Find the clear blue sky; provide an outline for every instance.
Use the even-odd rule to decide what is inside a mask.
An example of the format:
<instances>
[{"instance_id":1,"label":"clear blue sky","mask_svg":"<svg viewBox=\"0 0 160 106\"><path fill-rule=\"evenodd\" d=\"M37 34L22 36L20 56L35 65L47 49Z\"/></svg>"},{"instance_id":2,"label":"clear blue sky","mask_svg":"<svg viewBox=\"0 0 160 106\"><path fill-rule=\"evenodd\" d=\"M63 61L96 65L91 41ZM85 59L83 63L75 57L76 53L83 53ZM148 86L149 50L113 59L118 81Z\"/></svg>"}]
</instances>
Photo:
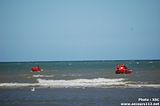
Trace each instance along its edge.
<instances>
[{"instance_id":1,"label":"clear blue sky","mask_svg":"<svg viewBox=\"0 0 160 106\"><path fill-rule=\"evenodd\" d=\"M0 0L0 61L42 61L81 60L105 60L146 59L160 59L160 0Z\"/></svg>"}]
</instances>

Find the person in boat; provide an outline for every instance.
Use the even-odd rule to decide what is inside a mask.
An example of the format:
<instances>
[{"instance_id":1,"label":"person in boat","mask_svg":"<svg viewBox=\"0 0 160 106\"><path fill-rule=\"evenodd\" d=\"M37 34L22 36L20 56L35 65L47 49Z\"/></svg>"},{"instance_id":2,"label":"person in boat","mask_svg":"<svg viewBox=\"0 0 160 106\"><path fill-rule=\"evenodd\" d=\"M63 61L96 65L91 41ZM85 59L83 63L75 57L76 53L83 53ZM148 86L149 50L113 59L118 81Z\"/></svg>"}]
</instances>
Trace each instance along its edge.
<instances>
[{"instance_id":1,"label":"person in boat","mask_svg":"<svg viewBox=\"0 0 160 106\"><path fill-rule=\"evenodd\" d=\"M128 68L123 64L120 65L120 66L122 70L127 70Z\"/></svg>"},{"instance_id":2,"label":"person in boat","mask_svg":"<svg viewBox=\"0 0 160 106\"><path fill-rule=\"evenodd\" d=\"M119 70L119 65L117 63L116 68L116 70Z\"/></svg>"},{"instance_id":3,"label":"person in boat","mask_svg":"<svg viewBox=\"0 0 160 106\"><path fill-rule=\"evenodd\" d=\"M38 64L37 68L40 72L41 70L41 69L39 65Z\"/></svg>"}]
</instances>

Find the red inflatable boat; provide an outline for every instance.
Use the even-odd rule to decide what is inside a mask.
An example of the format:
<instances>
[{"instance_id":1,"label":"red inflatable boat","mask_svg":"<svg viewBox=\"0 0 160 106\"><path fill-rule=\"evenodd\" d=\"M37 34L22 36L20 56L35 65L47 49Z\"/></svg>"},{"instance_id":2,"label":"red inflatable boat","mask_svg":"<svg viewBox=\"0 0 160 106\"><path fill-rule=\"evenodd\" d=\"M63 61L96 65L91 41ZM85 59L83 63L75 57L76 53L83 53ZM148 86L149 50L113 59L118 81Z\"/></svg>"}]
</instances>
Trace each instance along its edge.
<instances>
[{"instance_id":1,"label":"red inflatable boat","mask_svg":"<svg viewBox=\"0 0 160 106\"><path fill-rule=\"evenodd\" d=\"M132 72L133 71L129 69L123 64L119 65L117 65L116 68L116 74L131 74Z\"/></svg>"},{"instance_id":2,"label":"red inflatable boat","mask_svg":"<svg viewBox=\"0 0 160 106\"><path fill-rule=\"evenodd\" d=\"M38 66L34 66L36 67L32 67L31 71L32 69L32 72L41 72L43 70Z\"/></svg>"}]
</instances>

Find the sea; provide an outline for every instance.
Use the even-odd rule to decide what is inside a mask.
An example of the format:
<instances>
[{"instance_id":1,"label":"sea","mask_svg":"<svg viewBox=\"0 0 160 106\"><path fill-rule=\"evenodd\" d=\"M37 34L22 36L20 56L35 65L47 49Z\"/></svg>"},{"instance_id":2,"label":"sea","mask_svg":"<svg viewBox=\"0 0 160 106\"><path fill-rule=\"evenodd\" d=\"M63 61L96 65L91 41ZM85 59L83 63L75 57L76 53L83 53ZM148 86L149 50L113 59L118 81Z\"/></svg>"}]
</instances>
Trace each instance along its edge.
<instances>
[{"instance_id":1,"label":"sea","mask_svg":"<svg viewBox=\"0 0 160 106\"><path fill-rule=\"evenodd\" d=\"M116 106L129 105L140 106L159 106L160 96L160 60L97 60L95 61L50 61L28 62L0 62L0 106ZM124 64L133 71L131 74L115 74L117 64ZM32 72L31 68L38 65L44 70L41 72Z\"/></svg>"}]
</instances>

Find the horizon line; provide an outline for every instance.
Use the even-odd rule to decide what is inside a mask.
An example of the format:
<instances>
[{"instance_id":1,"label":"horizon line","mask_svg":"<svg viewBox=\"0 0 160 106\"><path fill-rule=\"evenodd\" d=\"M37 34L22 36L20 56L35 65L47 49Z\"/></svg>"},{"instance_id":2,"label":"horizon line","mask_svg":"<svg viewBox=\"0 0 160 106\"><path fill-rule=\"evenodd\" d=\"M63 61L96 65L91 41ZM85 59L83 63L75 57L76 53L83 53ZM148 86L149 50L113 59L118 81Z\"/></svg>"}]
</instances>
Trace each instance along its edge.
<instances>
[{"instance_id":1,"label":"horizon line","mask_svg":"<svg viewBox=\"0 0 160 106\"><path fill-rule=\"evenodd\" d=\"M0 63L12 63L25 62L23 63L27 62L25 63L30 62L76 62L89 61L159 61L160 59L89 59L87 60L40 60L26 61L0 61Z\"/></svg>"}]
</instances>

